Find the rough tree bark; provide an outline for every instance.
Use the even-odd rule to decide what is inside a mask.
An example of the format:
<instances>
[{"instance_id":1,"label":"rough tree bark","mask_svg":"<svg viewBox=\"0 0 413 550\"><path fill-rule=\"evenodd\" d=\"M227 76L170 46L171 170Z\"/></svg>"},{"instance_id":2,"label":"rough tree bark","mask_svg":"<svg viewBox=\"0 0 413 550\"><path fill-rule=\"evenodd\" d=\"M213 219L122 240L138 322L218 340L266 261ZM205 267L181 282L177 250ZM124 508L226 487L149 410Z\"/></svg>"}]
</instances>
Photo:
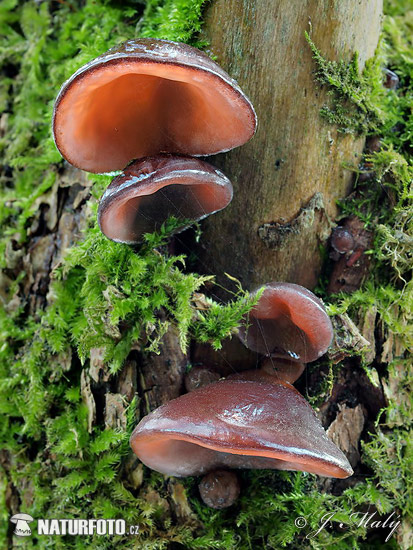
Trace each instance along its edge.
<instances>
[{"instance_id":1,"label":"rough tree bark","mask_svg":"<svg viewBox=\"0 0 413 550\"><path fill-rule=\"evenodd\" d=\"M356 162L363 148L363 140L349 135L339 135L335 128L321 120L319 111L327 99L314 81L312 54L303 33L309 31L315 44L329 60L350 59L355 52L359 53L361 66L373 55L378 42L382 7L381 0L306 0L214 0L206 14L205 35L218 62L235 78L250 97L256 109L259 123L256 135L248 144L229 153L211 159L234 183L234 198L229 208L206 221L199 254L202 270L206 265L214 273L221 275L226 272L238 277L247 289L271 280L285 280L313 288L318 278L321 267L320 242L325 242L330 232L330 220L337 215L336 200L348 195L353 177L343 166L344 162Z\"/></svg>"},{"instance_id":2,"label":"rough tree bark","mask_svg":"<svg viewBox=\"0 0 413 550\"><path fill-rule=\"evenodd\" d=\"M319 110L327 96L318 89L313 79L311 53L303 35L311 20L312 39L329 59L348 58L357 50L362 63L374 53L378 38L381 10L381 0L271 0L214 0L207 9L205 34L218 61L241 85L251 98L258 115L259 127L256 135L250 143L230 153L213 158L212 162L224 171L234 183L235 195L230 207L205 222L202 242L197 252L203 264L219 276L226 271L239 278L246 288L274 279L300 283L311 288L319 276L321 261L318 249L330 232L330 220L336 216L335 200L349 193L352 177L341 164L355 158L362 150L363 140L348 136L343 137L320 119ZM177 336L172 329L164 338L161 357L147 357L133 351L121 373L113 380L102 360L100 349L94 350L82 376L82 395L89 409L89 428L99 421L116 428L125 426L125 406L136 392L141 399L140 414L144 414L183 392L186 362L207 364L223 375L256 363L256 358L236 341L228 344L222 353L214 354L209 346L195 346L188 357L179 351ZM64 251L78 239L87 215L85 200L89 193L89 183L81 171L68 169L61 176L53 191L39 199L39 211L28 234L31 240L27 249L6 251L12 261L25 263L25 293L30 303L30 313L36 317L47 301L51 270L60 260ZM340 411L341 416L331 428L331 435L338 441L348 424L358 424L357 435L347 438L349 449L357 462L357 441L364 424L361 408ZM351 365L347 365L335 393L322 410L323 419L327 425L336 417L336 404L355 381ZM179 521L188 521L192 513L181 495L182 484L170 481L171 504ZM132 456L127 473L136 489L142 484L142 468ZM355 401L367 408L362 396L369 384L367 380L357 384L361 390ZM374 395L366 401L381 403L381 396Z\"/></svg>"}]
</instances>

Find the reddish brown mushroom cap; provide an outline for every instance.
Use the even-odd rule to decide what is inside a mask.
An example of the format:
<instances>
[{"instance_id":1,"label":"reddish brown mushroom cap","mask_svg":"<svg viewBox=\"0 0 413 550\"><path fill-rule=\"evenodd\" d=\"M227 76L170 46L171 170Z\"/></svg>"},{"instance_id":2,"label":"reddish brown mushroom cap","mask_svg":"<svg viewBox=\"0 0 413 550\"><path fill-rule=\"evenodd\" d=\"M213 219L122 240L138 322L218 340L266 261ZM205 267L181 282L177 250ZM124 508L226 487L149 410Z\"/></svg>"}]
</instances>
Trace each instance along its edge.
<instances>
[{"instance_id":1,"label":"reddish brown mushroom cap","mask_svg":"<svg viewBox=\"0 0 413 550\"><path fill-rule=\"evenodd\" d=\"M251 381L225 380L208 385L171 401L152 412L139 423L131 437L132 449L142 462L151 468L167 475L183 476L203 474L218 468L264 468L305 471L325 476L344 478L352 474L352 469L345 456L327 436L320 422L307 402L292 386L286 383L270 384Z\"/></svg>"},{"instance_id":2,"label":"reddish brown mushroom cap","mask_svg":"<svg viewBox=\"0 0 413 550\"><path fill-rule=\"evenodd\" d=\"M181 230L190 223L201 219L226 207L232 199L233 190L231 183L221 172L205 162L195 158L166 155L159 155L134 162L126 168L122 174L114 179L106 190L100 202L98 212L98 223L103 233L113 241L132 244L138 242L144 233L156 231L171 215L183 222Z\"/></svg>"},{"instance_id":3,"label":"reddish brown mushroom cap","mask_svg":"<svg viewBox=\"0 0 413 550\"><path fill-rule=\"evenodd\" d=\"M292 384L301 376L305 369L306 364L295 361L284 359L268 357L264 359L260 368L247 370L228 376L227 379L249 380L265 382L278 384L280 380Z\"/></svg>"},{"instance_id":4,"label":"reddish brown mushroom cap","mask_svg":"<svg viewBox=\"0 0 413 550\"><path fill-rule=\"evenodd\" d=\"M76 167L92 172L100 173L123 169L133 159L165 152L202 156L223 152L243 144L253 136L256 126L256 115L250 102L234 80L204 53L188 45L168 41L145 38L130 41L110 50L81 68L63 85L55 103L53 122L53 131L56 145L63 157Z\"/></svg>"},{"instance_id":5,"label":"reddish brown mushroom cap","mask_svg":"<svg viewBox=\"0 0 413 550\"><path fill-rule=\"evenodd\" d=\"M306 363L314 361L326 352L333 338L333 330L331 322L320 300L308 289L296 284L275 282L264 285L265 289L257 304L251 311L239 331L239 336L248 348L262 354L291 359Z\"/></svg>"},{"instance_id":6,"label":"reddish brown mushroom cap","mask_svg":"<svg viewBox=\"0 0 413 550\"><path fill-rule=\"evenodd\" d=\"M223 509L233 505L239 496L240 492L240 484L237 476L234 472L225 470L217 470L207 473L199 484L199 489L200 495L204 503L208 506L217 509Z\"/></svg>"},{"instance_id":7,"label":"reddish brown mushroom cap","mask_svg":"<svg viewBox=\"0 0 413 550\"><path fill-rule=\"evenodd\" d=\"M264 359L261 365L261 370L269 375L277 378L285 382L292 384L301 376L305 369L306 365L297 361L292 360L268 357Z\"/></svg>"},{"instance_id":8,"label":"reddish brown mushroom cap","mask_svg":"<svg viewBox=\"0 0 413 550\"><path fill-rule=\"evenodd\" d=\"M338 253L343 254L350 251L354 249L355 244L355 240L352 234L349 230L344 227L336 227L333 231L331 237L331 245Z\"/></svg>"}]
</instances>

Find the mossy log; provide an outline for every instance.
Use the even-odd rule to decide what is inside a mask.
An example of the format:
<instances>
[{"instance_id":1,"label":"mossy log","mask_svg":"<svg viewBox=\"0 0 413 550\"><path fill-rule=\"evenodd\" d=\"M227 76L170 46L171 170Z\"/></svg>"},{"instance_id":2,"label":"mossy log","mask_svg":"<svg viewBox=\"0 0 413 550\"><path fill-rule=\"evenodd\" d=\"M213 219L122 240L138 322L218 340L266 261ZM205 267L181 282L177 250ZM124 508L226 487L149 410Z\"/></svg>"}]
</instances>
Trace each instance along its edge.
<instances>
[{"instance_id":1,"label":"mossy log","mask_svg":"<svg viewBox=\"0 0 413 550\"><path fill-rule=\"evenodd\" d=\"M367 124L364 130L375 133L395 148L374 159L363 197L353 197L344 227L353 230L363 250L371 250L372 224L390 233L388 256L378 261L378 247L367 257L375 279L343 300L330 300L336 341L325 358L309 367L295 386L312 404L329 434L348 456L356 474L346 480L321 479L292 472L240 471L242 492L233 508L220 512L201 505L197 478L179 481L150 472L128 448L129 432L142 415L182 393L192 372L216 378L257 365L258 355L246 349L237 338L224 340L221 351L193 340L186 355L180 350L176 311L161 310L152 284L154 273L192 233L179 234L160 250L144 252L101 240L93 226L95 199L107 181L62 164L48 135L53 98L65 76L118 40L132 38L137 24L138 34L196 43L203 0L148 0L137 3L135 16L130 3L78 0L68 3L12 2L2 66L8 106L0 118L0 145L5 153L0 169L2 183L4 264L0 277L2 448L0 452L0 547L19 547L9 516L23 511L37 518L127 518L127 523L139 525L139 534L116 539L118 548L269 548L305 546L308 534L319 530L319 520L330 510L338 510L345 529L338 529L336 520L318 539L326 548L390 547L411 548L409 368L412 360L408 355L411 286L401 287L401 276L408 278L410 265L406 246L408 206L404 206L410 178L411 157L405 99L409 97L411 68L406 43L410 28L399 15L384 34L385 65L400 74L401 91L377 102L381 109L396 112L400 123L385 128ZM358 50L362 64L373 53L379 22L380 2L347 0L281 4L281 0L207 0L205 33L217 58L252 97L260 119L258 133L250 144L212 160L234 180L236 195L231 209L208 220L198 253L214 274L228 271L250 286L272 278L295 280L311 286L320 271L319 243L324 241L336 214L334 201L351 188L351 177L341 163L358 160L363 140L341 135L319 118L319 109L329 97L315 85L311 51L302 34L306 28L327 59L348 59ZM360 285L364 265L343 254L331 274L329 292L337 292L336 282L349 293ZM123 312L119 321L110 323L110 314L125 294L149 302L156 316L134 340L128 338L130 328L149 314L149 308ZM370 510L380 519L404 516L404 521L387 543L388 529L353 530L352 513L357 510ZM57 546L79 550L101 547L105 537L54 537ZM160 341L160 356L143 349L164 316L171 325ZM192 276L187 270L166 272L161 287L169 292ZM48 536L36 537L34 530L28 546L44 549L55 543ZM204 312L205 296L191 293L196 311ZM149 275L143 283L135 277L139 261ZM298 515L310 520L305 530L294 525ZM199 289L213 296L217 288L208 283ZM188 268L192 270L193 244L186 252Z\"/></svg>"},{"instance_id":2,"label":"mossy log","mask_svg":"<svg viewBox=\"0 0 413 550\"><path fill-rule=\"evenodd\" d=\"M299 0L214 0L207 11L204 33L217 60L239 83L252 100L259 120L256 136L247 144L227 154L211 158L234 183L234 199L229 207L206 222L199 254L202 270L208 265L218 276L226 272L238 278L249 289L266 281L275 280L294 282L313 289L320 274L322 259L319 246L328 238L337 210L336 201L350 193L353 175L345 168L344 163L357 163L365 141L357 136L339 134L336 128L325 123L320 116L320 110L327 101L327 95L314 81L314 67L311 50L305 38L306 30L323 55L332 60L349 60L358 51L360 67L374 54L378 41L383 2L374 0L310 1L304 3Z\"/></svg>"}]
</instances>

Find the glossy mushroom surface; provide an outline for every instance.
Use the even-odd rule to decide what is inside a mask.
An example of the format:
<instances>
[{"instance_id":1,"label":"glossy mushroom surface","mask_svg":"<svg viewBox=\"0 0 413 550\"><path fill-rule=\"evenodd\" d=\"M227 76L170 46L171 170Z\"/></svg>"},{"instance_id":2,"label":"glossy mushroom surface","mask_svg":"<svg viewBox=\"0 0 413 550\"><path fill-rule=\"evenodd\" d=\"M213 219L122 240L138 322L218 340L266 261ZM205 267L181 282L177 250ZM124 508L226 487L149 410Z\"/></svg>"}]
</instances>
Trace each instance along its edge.
<instances>
[{"instance_id":1,"label":"glossy mushroom surface","mask_svg":"<svg viewBox=\"0 0 413 550\"><path fill-rule=\"evenodd\" d=\"M227 379L249 380L265 382L277 384L280 381L292 384L301 376L305 369L306 364L295 361L283 359L276 359L269 357L264 359L260 367L261 368L247 370L228 376Z\"/></svg>"},{"instance_id":2,"label":"glossy mushroom surface","mask_svg":"<svg viewBox=\"0 0 413 550\"><path fill-rule=\"evenodd\" d=\"M132 449L142 462L151 468L167 475L184 476L203 474L218 468L263 468L304 471L332 477L345 478L352 474L352 469L345 456L327 436L320 422L309 405L296 389L286 383L272 384L250 381L227 380L214 383L179 397L160 407L141 420L131 436Z\"/></svg>"},{"instance_id":3,"label":"glossy mushroom surface","mask_svg":"<svg viewBox=\"0 0 413 550\"><path fill-rule=\"evenodd\" d=\"M234 504L238 498L240 493L240 484L237 476L234 472L225 470L214 470L205 475L199 485L199 489L200 495L204 503L208 506L215 509L224 509Z\"/></svg>"},{"instance_id":4,"label":"glossy mushroom surface","mask_svg":"<svg viewBox=\"0 0 413 550\"><path fill-rule=\"evenodd\" d=\"M290 283L274 282L265 285L265 289L256 306L252 309L239 330L239 336L248 348L259 353L306 363L316 360L326 352L333 338L333 327L321 301L310 291L302 286Z\"/></svg>"},{"instance_id":5,"label":"glossy mushroom surface","mask_svg":"<svg viewBox=\"0 0 413 550\"><path fill-rule=\"evenodd\" d=\"M233 189L230 181L221 172L205 162L195 158L167 155L159 155L136 161L128 166L121 175L116 177L107 188L99 204L98 215L98 223L103 233L113 241L132 244L139 242L144 233L156 231L171 215L182 221L182 230L190 223L201 219L226 207L232 199Z\"/></svg>"},{"instance_id":6,"label":"glossy mushroom surface","mask_svg":"<svg viewBox=\"0 0 413 550\"><path fill-rule=\"evenodd\" d=\"M335 251L341 254L347 253L354 249L355 244L355 240L351 232L347 229L343 227L336 227L333 231L331 237L331 244Z\"/></svg>"},{"instance_id":7,"label":"glossy mushroom surface","mask_svg":"<svg viewBox=\"0 0 413 550\"><path fill-rule=\"evenodd\" d=\"M62 87L55 103L53 122L53 131L56 145L64 158L76 167L92 172L101 173L123 169L131 160L164 152L186 154L194 156L209 155L229 150L248 141L256 130L256 116L250 101L232 78L203 52L185 44L148 38L129 41L107 52L79 69Z\"/></svg>"}]
</instances>

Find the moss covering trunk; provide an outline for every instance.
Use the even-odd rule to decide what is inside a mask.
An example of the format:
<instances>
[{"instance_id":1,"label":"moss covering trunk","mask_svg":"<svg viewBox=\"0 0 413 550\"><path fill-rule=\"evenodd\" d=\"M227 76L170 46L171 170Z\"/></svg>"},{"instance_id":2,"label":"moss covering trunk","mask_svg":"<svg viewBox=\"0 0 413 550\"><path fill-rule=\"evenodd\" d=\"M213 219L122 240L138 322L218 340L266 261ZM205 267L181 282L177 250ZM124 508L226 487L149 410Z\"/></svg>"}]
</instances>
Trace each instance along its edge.
<instances>
[{"instance_id":1,"label":"moss covering trunk","mask_svg":"<svg viewBox=\"0 0 413 550\"><path fill-rule=\"evenodd\" d=\"M318 114L328 98L326 90L320 90L314 80L314 63L305 35L305 31L329 60L349 60L358 51L360 70L364 67L365 61L373 56L378 43L383 3L374 0L363 2L353 0L319 2L247 0L239 1L216 0L207 7L203 33L220 64L237 80L250 96L257 113L259 123L256 135L250 143L219 158L218 163L235 185L234 199L228 209L206 223L200 254L203 263L219 273L228 272L239 278L244 286L250 289L266 281L275 280L289 281L314 288L321 272L322 256L320 250L331 232L331 222L337 217L337 200L347 196L352 187L353 175L346 167L346 163L358 163L363 149L364 138L353 134L340 134L337 128L325 124Z\"/></svg>"},{"instance_id":2,"label":"moss covering trunk","mask_svg":"<svg viewBox=\"0 0 413 550\"><path fill-rule=\"evenodd\" d=\"M102 0L43 2L6 0L0 4L0 338L0 547L99 549L218 549L223 550L336 548L340 550L407 549L412 546L412 402L409 388L412 378L413 315L412 258L413 13L409 0L386 1L381 46L372 60L378 36L381 2L345 0L341 2L157 0L119 2ZM62 83L79 67L116 44L141 35L186 42L205 49L239 81L253 100L261 125L249 145L210 159L234 180L235 196L232 206L185 236L171 237L175 222L171 219L158 234L147 235L140 249L109 242L96 227L97 201L111 177L84 174L62 162L50 135L53 102ZM141 416L184 391L184 376L193 365L211 366L222 375L256 365L256 356L245 351L234 336L241 318L254 305L244 288L277 278L314 286L321 272L316 292L325 300L337 336L328 354L308 367L296 385L318 413L331 438L347 453L356 474L347 480L326 480L300 472L240 471L241 497L229 510L211 510L199 500L198 479L176 480L146 469L129 450L129 435ZM120 518L140 529L134 536L37 536L39 518ZM326 240L336 222L355 233L361 254L337 257ZM24 539L14 536L10 517L19 511L33 515L32 535ZM398 524L387 541L390 530L359 521L366 511L382 522L393 513ZM235 293L226 304L216 299L220 292L210 272L226 287L234 282ZM383 86L385 68L397 72L400 87L391 90ZM343 294L328 282L344 279ZM330 522L318 533L326 513ZM200 237L182 255L178 251ZM199 276L190 269L198 262Z\"/></svg>"}]
</instances>

